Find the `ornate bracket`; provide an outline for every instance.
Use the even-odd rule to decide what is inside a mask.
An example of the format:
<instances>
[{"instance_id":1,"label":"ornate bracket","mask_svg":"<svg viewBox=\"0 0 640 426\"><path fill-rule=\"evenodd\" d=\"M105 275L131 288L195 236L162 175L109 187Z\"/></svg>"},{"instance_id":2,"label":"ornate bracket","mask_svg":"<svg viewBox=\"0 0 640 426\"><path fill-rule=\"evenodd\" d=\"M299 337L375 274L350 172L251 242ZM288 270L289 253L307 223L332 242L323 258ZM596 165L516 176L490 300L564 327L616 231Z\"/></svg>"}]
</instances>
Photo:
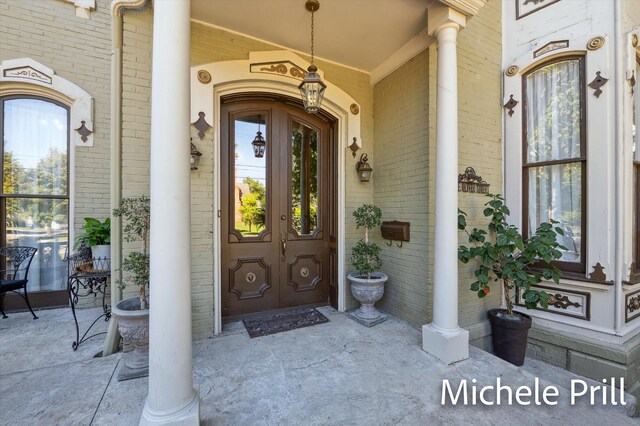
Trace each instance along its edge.
<instances>
[{"instance_id":1,"label":"ornate bracket","mask_svg":"<svg viewBox=\"0 0 640 426\"><path fill-rule=\"evenodd\" d=\"M599 70L597 73L596 71L596 76L593 81L588 84L590 88L595 90L593 94L598 98L603 91L600 88L604 86L608 81L608 79L601 76L601 72Z\"/></svg>"},{"instance_id":2,"label":"ornate bracket","mask_svg":"<svg viewBox=\"0 0 640 426\"><path fill-rule=\"evenodd\" d=\"M204 112L199 112L198 115L199 115L199 119L195 122L193 123L194 127L198 130L198 135L202 141L202 139L203 139L207 130L212 127L206 121Z\"/></svg>"},{"instance_id":3,"label":"ornate bracket","mask_svg":"<svg viewBox=\"0 0 640 426\"><path fill-rule=\"evenodd\" d=\"M88 140L88 136L92 134L94 132L92 131L86 127L86 123L83 119L81 122L81 127L74 129L81 135L81 139L84 143Z\"/></svg>"},{"instance_id":4,"label":"ornate bracket","mask_svg":"<svg viewBox=\"0 0 640 426\"><path fill-rule=\"evenodd\" d=\"M357 157L356 156L356 153L359 149L359 147L357 143L357 138L355 137L353 137L353 143L348 147L351 149L353 158Z\"/></svg>"},{"instance_id":5,"label":"ornate bracket","mask_svg":"<svg viewBox=\"0 0 640 426\"><path fill-rule=\"evenodd\" d=\"M593 265L593 270L594 271L589 274L589 278L592 280L604 282L608 281L607 280L606 273L604 273L604 267L598 262L594 267Z\"/></svg>"},{"instance_id":6,"label":"ornate bracket","mask_svg":"<svg viewBox=\"0 0 640 426\"><path fill-rule=\"evenodd\" d=\"M517 106L519 102L514 99L512 94L511 96L510 94L510 99L502 106L510 111L508 113L510 117L512 116L514 112L513 109Z\"/></svg>"},{"instance_id":7,"label":"ornate bracket","mask_svg":"<svg viewBox=\"0 0 640 426\"><path fill-rule=\"evenodd\" d=\"M490 185L479 176L472 167L467 167L463 174L459 174L458 183L458 191L461 192L479 193L484 194L488 193Z\"/></svg>"}]
</instances>

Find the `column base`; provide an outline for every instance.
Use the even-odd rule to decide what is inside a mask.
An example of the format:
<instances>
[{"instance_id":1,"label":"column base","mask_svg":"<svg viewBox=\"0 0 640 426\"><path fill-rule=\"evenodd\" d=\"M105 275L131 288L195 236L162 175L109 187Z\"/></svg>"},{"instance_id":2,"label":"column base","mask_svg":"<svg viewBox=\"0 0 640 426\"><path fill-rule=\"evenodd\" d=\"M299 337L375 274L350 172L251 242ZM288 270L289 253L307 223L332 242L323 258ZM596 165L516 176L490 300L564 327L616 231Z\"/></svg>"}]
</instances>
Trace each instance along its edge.
<instances>
[{"instance_id":1,"label":"column base","mask_svg":"<svg viewBox=\"0 0 640 426\"><path fill-rule=\"evenodd\" d=\"M447 364L451 364L469 358L469 334L467 330L460 328L454 331L444 330L436 327L431 323L422 326L423 343L423 350L427 352Z\"/></svg>"},{"instance_id":2,"label":"column base","mask_svg":"<svg viewBox=\"0 0 640 426\"><path fill-rule=\"evenodd\" d=\"M149 408L148 401L145 404L139 424L141 426L163 425L186 426L200 426L200 405L199 390L197 385L194 390L194 394L192 400L183 407L176 411L162 412L154 411Z\"/></svg>"}]
</instances>

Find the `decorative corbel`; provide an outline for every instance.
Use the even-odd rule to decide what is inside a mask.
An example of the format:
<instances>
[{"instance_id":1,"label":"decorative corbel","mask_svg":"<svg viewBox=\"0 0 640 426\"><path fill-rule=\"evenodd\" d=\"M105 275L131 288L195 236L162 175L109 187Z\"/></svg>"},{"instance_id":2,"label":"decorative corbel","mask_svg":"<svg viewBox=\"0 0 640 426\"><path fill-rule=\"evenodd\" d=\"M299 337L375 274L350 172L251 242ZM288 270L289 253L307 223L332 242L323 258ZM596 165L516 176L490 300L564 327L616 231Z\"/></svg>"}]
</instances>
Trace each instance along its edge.
<instances>
[{"instance_id":1,"label":"decorative corbel","mask_svg":"<svg viewBox=\"0 0 640 426\"><path fill-rule=\"evenodd\" d=\"M356 157L356 153L359 149L359 147L357 143L357 138L355 137L353 137L353 143L348 147L351 149L353 158L355 158Z\"/></svg>"},{"instance_id":2,"label":"decorative corbel","mask_svg":"<svg viewBox=\"0 0 640 426\"><path fill-rule=\"evenodd\" d=\"M510 117L512 116L514 112L513 110L517 105L519 102L514 99L512 94L511 96L510 94L510 99L502 106L510 111L508 113Z\"/></svg>"},{"instance_id":3,"label":"decorative corbel","mask_svg":"<svg viewBox=\"0 0 640 426\"><path fill-rule=\"evenodd\" d=\"M199 117L196 122L192 123L194 126L198 131L198 135L202 141L205 135L207 130L212 127L206 121L204 112L200 112L198 113Z\"/></svg>"},{"instance_id":4,"label":"decorative corbel","mask_svg":"<svg viewBox=\"0 0 640 426\"><path fill-rule=\"evenodd\" d=\"M601 72L597 70L596 75L596 76L593 81L588 84L590 88L595 90L593 94L598 98L603 92L600 88L604 86L608 81L608 79L601 76Z\"/></svg>"},{"instance_id":5,"label":"decorative corbel","mask_svg":"<svg viewBox=\"0 0 640 426\"><path fill-rule=\"evenodd\" d=\"M78 133L83 143L86 143L89 137L93 132L93 131L86 126L86 122L87 121L83 120L81 122L81 126L75 129Z\"/></svg>"}]
</instances>

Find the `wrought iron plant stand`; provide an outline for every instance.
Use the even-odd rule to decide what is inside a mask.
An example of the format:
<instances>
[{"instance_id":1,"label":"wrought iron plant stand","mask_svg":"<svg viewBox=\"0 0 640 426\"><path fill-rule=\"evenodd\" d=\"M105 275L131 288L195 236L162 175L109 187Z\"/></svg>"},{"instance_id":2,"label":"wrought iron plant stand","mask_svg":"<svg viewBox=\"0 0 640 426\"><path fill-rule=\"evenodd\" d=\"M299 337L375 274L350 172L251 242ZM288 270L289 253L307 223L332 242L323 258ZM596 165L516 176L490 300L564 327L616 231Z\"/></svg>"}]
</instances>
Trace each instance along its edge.
<instances>
[{"instance_id":1,"label":"wrought iron plant stand","mask_svg":"<svg viewBox=\"0 0 640 426\"><path fill-rule=\"evenodd\" d=\"M99 335L106 334L106 332L101 332L88 335L101 318L107 323L111 317L111 307L107 300L108 285L110 277L110 258L92 258L90 249L81 246L79 251L68 257L69 267L68 288L70 303L75 324L76 332L76 338L72 345L73 351L77 350L78 346L85 341L91 338ZM76 313L76 307L80 297L91 297L96 298L101 297L103 313L94 320L80 338L80 330Z\"/></svg>"}]
</instances>

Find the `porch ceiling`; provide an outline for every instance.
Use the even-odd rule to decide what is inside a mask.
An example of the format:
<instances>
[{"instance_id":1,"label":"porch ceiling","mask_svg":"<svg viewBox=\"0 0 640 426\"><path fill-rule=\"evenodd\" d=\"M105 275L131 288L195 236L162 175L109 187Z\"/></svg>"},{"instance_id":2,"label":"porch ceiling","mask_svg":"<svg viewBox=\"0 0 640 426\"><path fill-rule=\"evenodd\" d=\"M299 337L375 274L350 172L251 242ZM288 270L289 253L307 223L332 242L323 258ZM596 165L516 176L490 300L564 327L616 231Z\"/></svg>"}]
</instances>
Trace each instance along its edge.
<instances>
[{"instance_id":1,"label":"porch ceiling","mask_svg":"<svg viewBox=\"0 0 640 426\"><path fill-rule=\"evenodd\" d=\"M427 8L434 0L320 0L320 9L315 15L315 53L318 57L368 72L373 72L395 53L426 29L427 23ZM305 0L192 0L192 19L208 23L308 54L310 50L310 14L304 7Z\"/></svg>"}]
</instances>

